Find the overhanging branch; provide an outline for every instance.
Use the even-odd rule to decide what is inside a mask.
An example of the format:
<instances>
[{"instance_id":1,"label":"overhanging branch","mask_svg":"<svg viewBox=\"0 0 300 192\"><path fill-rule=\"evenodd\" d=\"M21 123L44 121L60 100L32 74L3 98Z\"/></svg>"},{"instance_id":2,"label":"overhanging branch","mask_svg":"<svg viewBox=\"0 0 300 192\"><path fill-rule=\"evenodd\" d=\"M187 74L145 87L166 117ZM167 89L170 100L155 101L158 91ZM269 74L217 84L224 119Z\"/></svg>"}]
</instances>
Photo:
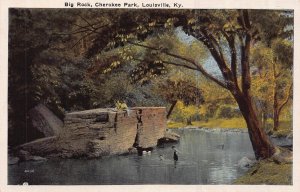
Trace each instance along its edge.
<instances>
[{"instance_id":1,"label":"overhanging branch","mask_svg":"<svg viewBox=\"0 0 300 192\"><path fill-rule=\"evenodd\" d=\"M210 74L200 65L196 63L196 62L189 58L186 58L182 56L176 55L176 54L165 51L163 53L167 55L190 63L196 67L194 68L189 68L191 69L199 71L207 78L211 80L220 86L226 89L228 89L228 88L225 83L221 82L221 81L214 77ZM157 48L142 44L129 41L128 43L134 45L142 47L153 50L159 50L161 49Z\"/></svg>"},{"instance_id":2,"label":"overhanging branch","mask_svg":"<svg viewBox=\"0 0 300 192\"><path fill-rule=\"evenodd\" d=\"M284 106L288 103L289 100L291 95L291 91L293 86L293 83L291 83L288 89L288 90L285 100L283 102L280 106L278 112L279 110L279 114L280 112Z\"/></svg>"}]
</instances>

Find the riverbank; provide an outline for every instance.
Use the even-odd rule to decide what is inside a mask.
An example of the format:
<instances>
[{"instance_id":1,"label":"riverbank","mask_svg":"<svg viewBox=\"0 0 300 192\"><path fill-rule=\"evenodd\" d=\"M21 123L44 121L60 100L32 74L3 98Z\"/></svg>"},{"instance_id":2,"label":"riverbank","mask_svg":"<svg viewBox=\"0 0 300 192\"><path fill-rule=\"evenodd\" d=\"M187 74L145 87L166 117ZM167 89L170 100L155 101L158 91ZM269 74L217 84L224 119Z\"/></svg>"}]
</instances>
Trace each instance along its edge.
<instances>
[{"instance_id":1,"label":"riverbank","mask_svg":"<svg viewBox=\"0 0 300 192\"><path fill-rule=\"evenodd\" d=\"M232 129L246 129L247 127L245 120L242 118L238 118L224 119L220 118L218 119L212 118L205 121L196 121L192 122L192 125L186 125L186 123L185 122L181 122L169 121L167 124L168 129L185 128L206 128L211 129L209 128ZM279 126L278 131L276 131L272 133L273 137L292 137L292 121L290 120L284 120L279 122ZM268 120L269 126L268 124L269 127L273 126L269 123L272 121Z\"/></svg>"},{"instance_id":2,"label":"riverbank","mask_svg":"<svg viewBox=\"0 0 300 192\"><path fill-rule=\"evenodd\" d=\"M278 164L276 163L272 160L267 159L259 162L252 167L244 176L242 176L236 180L233 184L238 185L247 185L251 184L260 185L264 184L271 185L292 185L292 170L293 164L291 163Z\"/></svg>"},{"instance_id":3,"label":"riverbank","mask_svg":"<svg viewBox=\"0 0 300 192\"><path fill-rule=\"evenodd\" d=\"M187 126L186 123L180 122L176 122L172 121L168 122L167 126L171 129L174 128L190 127L201 128L203 127L208 128L241 128L243 129L247 127L244 119L242 118L233 118L229 119L209 119L206 121L196 121L192 122L192 125Z\"/></svg>"}]
</instances>

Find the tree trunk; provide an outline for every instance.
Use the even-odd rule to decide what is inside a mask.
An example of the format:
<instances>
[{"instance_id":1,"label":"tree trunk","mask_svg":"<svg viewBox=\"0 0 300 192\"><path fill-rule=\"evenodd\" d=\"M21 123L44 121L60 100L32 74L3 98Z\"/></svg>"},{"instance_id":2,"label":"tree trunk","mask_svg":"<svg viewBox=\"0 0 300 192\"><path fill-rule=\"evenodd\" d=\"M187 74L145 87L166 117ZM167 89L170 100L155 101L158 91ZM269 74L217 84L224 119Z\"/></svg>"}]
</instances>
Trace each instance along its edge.
<instances>
[{"instance_id":1,"label":"tree trunk","mask_svg":"<svg viewBox=\"0 0 300 192\"><path fill-rule=\"evenodd\" d=\"M273 79L274 83L273 88L273 131L277 131L278 129L279 119L278 106L279 108L278 102L277 87L278 89L276 79L277 79L276 76L276 69L275 62L272 63L273 71Z\"/></svg>"},{"instance_id":2,"label":"tree trunk","mask_svg":"<svg viewBox=\"0 0 300 192\"><path fill-rule=\"evenodd\" d=\"M273 123L274 125L273 124L273 129L274 131L278 131L279 123L279 114L277 110L278 109L274 109Z\"/></svg>"},{"instance_id":3,"label":"tree trunk","mask_svg":"<svg viewBox=\"0 0 300 192\"><path fill-rule=\"evenodd\" d=\"M271 142L266 133L264 132L258 119L252 103L251 98L246 96L241 93L239 93L234 95L235 98L238 104L242 114L246 122L248 129L249 135L255 155L256 159L263 159L271 157L275 152L275 147Z\"/></svg>"},{"instance_id":4,"label":"tree trunk","mask_svg":"<svg viewBox=\"0 0 300 192\"><path fill-rule=\"evenodd\" d=\"M173 101L173 102L167 114L167 118L168 120L177 102L177 100Z\"/></svg>"},{"instance_id":5,"label":"tree trunk","mask_svg":"<svg viewBox=\"0 0 300 192\"><path fill-rule=\"evenodd\" d=\"M192 119L191 115L188 119L187 117L187 123L186 124L188 125L192 125Z\"/></svg>"}]
</instances>

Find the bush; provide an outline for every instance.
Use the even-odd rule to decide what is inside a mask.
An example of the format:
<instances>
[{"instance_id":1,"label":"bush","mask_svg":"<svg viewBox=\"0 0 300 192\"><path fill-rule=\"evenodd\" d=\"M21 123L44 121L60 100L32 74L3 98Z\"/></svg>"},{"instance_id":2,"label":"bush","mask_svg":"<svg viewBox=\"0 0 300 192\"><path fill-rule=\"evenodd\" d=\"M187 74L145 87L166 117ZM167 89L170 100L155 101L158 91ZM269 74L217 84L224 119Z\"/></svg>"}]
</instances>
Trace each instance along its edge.
<instances>
[{"instance_id":1,"label":"bush","mask_svg":"<svg viewBox=\"0 0 300 192\"><path fill-rule=\"evenodd\" d=\"M235 108L234 107L225 105L225 106L218 107L220 108L218 109L216 114L217 116L217 118L226 118L241 117L241 113L240 113L239 109Z\"/></svg>"}]
</instances>

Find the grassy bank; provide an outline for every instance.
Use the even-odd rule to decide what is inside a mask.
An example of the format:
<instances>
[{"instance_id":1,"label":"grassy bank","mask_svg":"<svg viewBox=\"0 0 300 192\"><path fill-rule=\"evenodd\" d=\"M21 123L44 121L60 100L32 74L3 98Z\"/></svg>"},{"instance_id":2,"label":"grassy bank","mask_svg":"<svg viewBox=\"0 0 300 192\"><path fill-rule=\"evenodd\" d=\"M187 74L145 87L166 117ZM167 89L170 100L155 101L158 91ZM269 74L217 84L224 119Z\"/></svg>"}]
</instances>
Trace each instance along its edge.
<instances>
[{"instance_id":1,"label":"grassy bank","mask_svg":"<svg viewBox=\"0 0 300 192\"><path fill-rule=\"evenodd\" d=\"M280 185L291 185L292 183L292 168L293 164L277 164L270 160L263 160L258 163L251 168L245 175L237 179L233 184L241 185L256 184Z\"/></svg>"},{"instance_id":2,"label":"grassy bank","mask_svg":"<svg viewBox=\"0 0 300 192\"><path fill-rule=\"evenodd\" d=\"M196 127L215 128L247 128L246 123L244 119L242 118L221 119L218 119L212 118L207 121L198 121L192 122L192 125L188 126L189 127ZM279 123L279 127L278 131L272 133L276 136L280 137L289 135L292 131L292 123L289 119L284 121L280 121ZM169 122L168 123L168 128L180 128L187 127L186 122L177 122L171 121ZM272 127L271 122L272 124L271 120L268 120L269 126L270 127Z\"/></svg>"},{"instance_id":3,"label":"grassy bank","mask_svg":"<svg viewBox=\"0 0 300 192\"><path fill-rule=\"evenodd\" d=\"M246 128L246 124L243 118L232 118L230 119L210 119L207 121L198 121L192 122L192 127L197 127L216 128ZM170 121L172 122L168 122L168 128L181 128L186 127L188 126L184 123L182 122L174 122Z\"/></svg>"}]
</instances>

